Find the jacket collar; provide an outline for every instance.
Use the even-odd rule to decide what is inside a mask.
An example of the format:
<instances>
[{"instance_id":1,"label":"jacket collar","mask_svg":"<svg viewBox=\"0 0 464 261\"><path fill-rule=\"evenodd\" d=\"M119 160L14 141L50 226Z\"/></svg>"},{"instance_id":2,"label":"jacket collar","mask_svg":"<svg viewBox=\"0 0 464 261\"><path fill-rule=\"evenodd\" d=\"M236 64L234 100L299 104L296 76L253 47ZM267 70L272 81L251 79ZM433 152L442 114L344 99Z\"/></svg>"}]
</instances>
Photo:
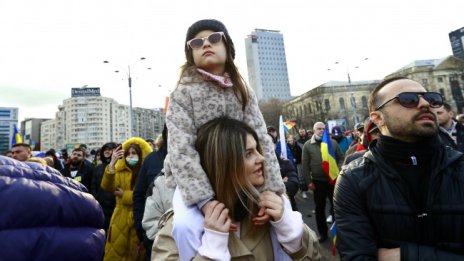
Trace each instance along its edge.
<instances>
[{"instance_id":1,"label":"jacket collar","mask_svg":"<svg viewBox=\"0 0 464 261\"><path fill-rule=\"evenodd\" d=\"M316 140L315 136L317 135L312 135L311 139L310 140L311 145L312 144L317 143L322 141L320 141Z\"/></svg>"},{"instance_id":2,"label":"jacket collar","mask_svg":"<svg viewBox=\"0 0 464 261\"><path fill-rule=\"evenodd\" d=\"M259 226L258 229L253 237L246 236L246 234L241 234L243 235L241 239L237 238L239 237L233 233L229 236L229 246L232 259L233 258L248 256L253 256L252 252L257 246L262 241L269 237L269 224L267 225ZM241 224L241 233L245 232L250 230L251 223L244 220Z\"/></svg>"},{"instance_id":3,"label":"jacket collar","mask_svg":"<svg viewBox=\"0 0 464 261\"><path fill-rule=\"evenodd\" d=\"M439 147L439 148L433 156L432 161L432 176L442 171L459 159L464 155L464 154L443 145ZM398 173L389 162L377 150L375 146L376 144L376 139L369 145L369 150L365 153L364 157L371 161L375 163L381 171L383 173L391 178L398 178Z\"/></svg>"}]
</instances>

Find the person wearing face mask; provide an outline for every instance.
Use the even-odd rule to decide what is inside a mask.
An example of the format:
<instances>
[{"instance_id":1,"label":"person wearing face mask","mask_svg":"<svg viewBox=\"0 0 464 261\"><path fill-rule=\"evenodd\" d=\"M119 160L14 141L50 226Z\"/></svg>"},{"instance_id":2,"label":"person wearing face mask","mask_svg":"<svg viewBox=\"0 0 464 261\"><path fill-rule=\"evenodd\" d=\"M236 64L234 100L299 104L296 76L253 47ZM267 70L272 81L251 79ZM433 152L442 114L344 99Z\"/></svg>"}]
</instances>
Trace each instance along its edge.
<instances>
[{"instance_id":1,"label":"person wearing face mask","mask_svg":"<svg viewBox=\"0 0 464 261\"><path fill-rule=\"evenodd\" d=\"M106 243L104 260L138 260L134 255L140 258L144 256L141 250L143 247L137 236L133 220L133 191L139 171L145 158L152 150L149 144L143 139L135 137L129 139L115 149L112 154L110 162L105 168L101 185L102 189L108 192L113 192L116 199L116 205L109 225Z\"/></svg>"}]
</instances>

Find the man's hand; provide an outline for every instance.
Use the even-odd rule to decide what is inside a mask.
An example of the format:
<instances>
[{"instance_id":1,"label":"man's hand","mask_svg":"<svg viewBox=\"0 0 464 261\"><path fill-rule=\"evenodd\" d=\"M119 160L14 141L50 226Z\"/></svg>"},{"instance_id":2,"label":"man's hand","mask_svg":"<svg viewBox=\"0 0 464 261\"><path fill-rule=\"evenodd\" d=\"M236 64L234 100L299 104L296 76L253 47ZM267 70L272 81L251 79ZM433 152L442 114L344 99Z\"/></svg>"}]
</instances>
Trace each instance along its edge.
<instances>
[{"instance_id":1,"label":"man's hand","mask_svg":"<svg viewBox=\"0 0 464 261\"><path fill-rule=\"evenodd\" d=\"M400 248L389 249L385 248L379 248L378 251L378 260L381 261L399 261L400 259Z\"/></svg>"},{"instance_id":2,"label":"man's hand","mask_svg":"<svg viewBox=\"0 0 464 261\"><path fill-rule=\"evenodd\" d=\"M220 232L227 233L229 232L231 225L231 220L228 215L229 211L224 204L215 200L209 202L213 203L207 208L205 208L205 228Z\"/></svg>"}]
</instances>

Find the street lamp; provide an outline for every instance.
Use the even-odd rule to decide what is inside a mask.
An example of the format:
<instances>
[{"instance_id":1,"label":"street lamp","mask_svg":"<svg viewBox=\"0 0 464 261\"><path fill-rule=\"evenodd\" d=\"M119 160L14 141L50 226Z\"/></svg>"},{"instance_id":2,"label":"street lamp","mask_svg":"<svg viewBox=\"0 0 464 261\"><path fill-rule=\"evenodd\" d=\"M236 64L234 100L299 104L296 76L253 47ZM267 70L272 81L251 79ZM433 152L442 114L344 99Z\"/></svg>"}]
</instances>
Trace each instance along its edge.
<instances>
[{"instance_id":1,"label":"street lamp","mask_svg":"<svg viewBox=\"0 0 464 261\"><path fill-rule=\"evenodd\" d=\"M348 84L351 85L351 83L350 70L349 70L350 68L348 64L346 64L346 68L348 80ZM365 57L367 58L362 59L360 62L360 63L368 60L369 58ZM360 66L359 65L352 67L355 69L359 69ZM337 61L333 64L335 65L339 65L341 63ZM333 69L331 68L326 69L329 71L330 71Z\"/></svg>"},{"instance_id":2,"label":"street lamp","mask_svg":"<svg viewBox=\"0 0 464 261\"><path fill-rule=\"evenodd\" d=\"M129 113L130 122L129 123L129 133L130 137L133 137L133 115L132 96L132 92L131 90L132 86L131 67L130 63L127 67L128 67L127 74L128 83L129 91L130 106ZM135 62L145 60L147 59L145 57L141 57L141 58ZM110 61L106 60L102 62L109 65L109 62ZM121 72L118 70L113 71L116 73L117 73ZM149 66L148 70L152 69ZM135 63L132 66L133 68L135 65Z\"/></svg>"}]
</instances>

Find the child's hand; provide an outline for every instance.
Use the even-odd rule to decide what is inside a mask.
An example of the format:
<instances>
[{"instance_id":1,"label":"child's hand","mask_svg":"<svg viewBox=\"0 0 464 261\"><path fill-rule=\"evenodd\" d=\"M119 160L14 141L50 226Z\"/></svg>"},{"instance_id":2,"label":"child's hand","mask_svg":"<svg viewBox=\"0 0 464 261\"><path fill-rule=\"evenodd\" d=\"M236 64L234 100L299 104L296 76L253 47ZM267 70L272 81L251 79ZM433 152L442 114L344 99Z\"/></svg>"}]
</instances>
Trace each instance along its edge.
<instances>
[{"instance_id":1,"label":"child's hand","mask_svg":"<svg viewBox=\"0 0 464 261\"><path fill-rule=\"evenodd\" d=\"M278 195L274 192L269 191L265 191L261 193L259 205L260 207L265 209L265 213L269 215L273 220L274 221L278 221L282 218L284 210L283 201L283 199Z\"/></svg>"},{"instance_id":2,"label":"child's hand","mask_svg":"<svg viewBox=\"0 0 464 261\"><path fill-rule=\"evenodd\" d=\"M264 207L260 207L259 211L256 217L253 218L253 221L254 225L263 225L269 222L269 221L271 217L265 212L265 208Z\"/></svg>"},{"instance_id":3,"label":"child's hand","mask_svg":"<svg viewBox=\"0 0 464 261\"><path fill-rule=\"evenodd\" d=\"M215 200L208 203L212 203L209 208L205 208L205 228L224 233L228 233L231 228L231 220L228 215L229 211L225 206L225 205Z\"/></svg>"},{"instance_id":4,"label":"child's hand","mask_svg":"<svg viewBox=\"0 0 464 261\"><path fill-rule=\"evenodd\" d=\"M203 207L201 209L202 212L205 217L207 211L209 210L207 209L211 209L217 204L212 203L216 201L217 202L219 201L213 200L210 201L203 205Z\"/></svg>"}]
</instances>

